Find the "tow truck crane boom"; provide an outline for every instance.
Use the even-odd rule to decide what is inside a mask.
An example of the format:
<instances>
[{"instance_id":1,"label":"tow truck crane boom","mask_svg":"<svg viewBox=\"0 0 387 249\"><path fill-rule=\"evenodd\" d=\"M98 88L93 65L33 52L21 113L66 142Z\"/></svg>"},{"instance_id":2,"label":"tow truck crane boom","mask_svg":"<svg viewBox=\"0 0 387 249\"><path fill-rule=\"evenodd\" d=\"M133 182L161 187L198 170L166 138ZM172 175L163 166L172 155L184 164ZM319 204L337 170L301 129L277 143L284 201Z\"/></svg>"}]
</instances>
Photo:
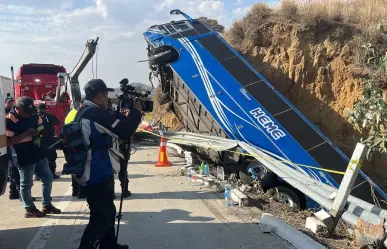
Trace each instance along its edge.
<instances>
[{"instance_id":1,"label":"tow truck crane boom","mask_svg":"<svg viewBox=\"0 0 387 249\"><path fill-rule=\"evenodd\" d=\"M72 103L72 107L76 109L80 108L81 98L81 94L79 82L78 77L95 54L98 43L99 38L98 36L95 40L93 39L88 40L85 46L86 46L85 50L77 64L71 73L67 75L68 78L70 82L70 99ZM59 74L59 78L61 77Z\"/></svg>"}]
</instances>

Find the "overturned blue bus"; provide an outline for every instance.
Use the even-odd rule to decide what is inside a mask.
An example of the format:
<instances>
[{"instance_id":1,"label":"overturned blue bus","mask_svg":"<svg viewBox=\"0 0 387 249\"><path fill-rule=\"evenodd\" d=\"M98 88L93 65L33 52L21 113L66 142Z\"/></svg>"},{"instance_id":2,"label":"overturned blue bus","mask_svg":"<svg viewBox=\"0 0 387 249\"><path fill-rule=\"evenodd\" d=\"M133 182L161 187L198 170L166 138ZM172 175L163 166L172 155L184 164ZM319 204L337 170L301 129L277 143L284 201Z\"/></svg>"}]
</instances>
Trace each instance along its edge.
<instances>
[{"instance_id":1,"label":"overturned blue bus","mask_svg":"<svg viewBox=\"0 0 387 249\"><path fill-rule=\"evenodd\" d=\"M312 178L335 187L339 186L343 176L338 174L329 174L325 171L295 165L308 165L321 168L345 171L350 160L326 137L235 50L217 33L198 20L192 18L179 10L174 10L170 13L185 16L184 20L151 26L144 34L148 47L148 54L151 73L159 78L163 94L159 100L160 104L168 104L189 132L219 136L246 142L293 163L287 165ZM242 181L247 184L259 178L266 189L277 187L282 192L284 200L303 208L315 208L315 203L264 167L258 160L227 152L219 153L207 149L206 154L221 164L230 172L238 172ZM387 199L387 195L361 171L351 194L373 204L374 198ZM373 196L372 188L376 189ZM387 204L380 202L382 206Z\"/></svg>"}]
</instances>

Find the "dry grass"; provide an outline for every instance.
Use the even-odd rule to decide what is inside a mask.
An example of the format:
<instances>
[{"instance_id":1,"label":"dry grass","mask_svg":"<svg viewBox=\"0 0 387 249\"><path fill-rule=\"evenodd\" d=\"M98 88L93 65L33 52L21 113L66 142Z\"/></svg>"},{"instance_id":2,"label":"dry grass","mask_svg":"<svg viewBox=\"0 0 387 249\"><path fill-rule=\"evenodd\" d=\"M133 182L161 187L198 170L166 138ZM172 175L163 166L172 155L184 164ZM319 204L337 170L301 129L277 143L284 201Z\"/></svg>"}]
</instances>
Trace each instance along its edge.
<instances>
[{"instance_id":1,"label":"dry grass","mask_svg":"<svg viewBox=\"0 0 387 249\"><path fill-rule=\"evenodd\" d=\"M297 4L294 0L283 0L280 5L279 11L281 15L285 18L289 20L295 20L299 19L299 8Z\"/></svg>"},{"instance_id":2,"label":"dry grass","mask_svg":"<svg viewBox=\"0 0 387 249\"><path fill-rule=\"evenodd\" d=\"M253 5L249 12L247 13L246 18L246 19L250 21L248 22L253 25L259 25L264 21L270 18L273 11L267 4L262 3L258 3L254 5Z\"/></svg>"},{"instance_id":3,"label":"dry grass","mask_svg":"<svg viewBox=\"0 0 387 249\"><path fill-rule=\"evenodd\" d=\"M316 23L322 19L329 21L341 22L355 25L365 29L372 27L373 29L378 24L384 21L387 25L387 0L282 0L275 8L271 8L267 5L263 3L256 3L243 19L246 20L250 23L258 24L273 17L284 17L288 20L302 23L308 25L318 24Z\"/></svg>"},{"instance_id":4,"label":"dry grass","mask_svg":"<svg viewBox=\"0 0 387 249\"><path fill-rule=\"evenodd\" d=\"M162 105L159 104L158 100L162 93L160 86L156 90L156 91L155 95L153 99L154 103L154 108L152 113L148 114L147 121L153 125L157 125L161 123L166 126L171 130L175 130L181 125L174 113L173 113L169 110L169 106L168 104Z\"/></svg>"},{"instance_id":5,"label":"dry grass","mask_svg":"<svg viewBox=\"0 0 387 249\"><path fill-rule=\"evenodd\" d=\"M387 0L294 0L294 5L298 6L298 11L304 18L307 17L323 18L327 20L336 21L357 25L362 28L368 28L376 25L382 21L382 20L387 18Z\"/></svg>"},{"instance_id":6,"label":"dry grass","mask_svg":"<svg viewBox=\"0 0 387 249\"><path fill-rule=\"evenodd\" d=\"M360 31L362 37L365 41L376 45L381 42L381 46L385 49L386 37L377 27L383 25L386 33L387 31L387 0L283 0L273 8L263 3L256 3L251 9L243 18L235 22L225 35L226 39L235 47L242 52L247 48L251 47L251 44L258 45L260 39L270 39L267 29L262 29L262 27L267 27L274 23L278 23L295 25L303 27L315 27L330 23L334 24L338 23L349 27L353 26L353 30ZM334 36L339 34L331 34Z\"/></svg>"}]
</instances>

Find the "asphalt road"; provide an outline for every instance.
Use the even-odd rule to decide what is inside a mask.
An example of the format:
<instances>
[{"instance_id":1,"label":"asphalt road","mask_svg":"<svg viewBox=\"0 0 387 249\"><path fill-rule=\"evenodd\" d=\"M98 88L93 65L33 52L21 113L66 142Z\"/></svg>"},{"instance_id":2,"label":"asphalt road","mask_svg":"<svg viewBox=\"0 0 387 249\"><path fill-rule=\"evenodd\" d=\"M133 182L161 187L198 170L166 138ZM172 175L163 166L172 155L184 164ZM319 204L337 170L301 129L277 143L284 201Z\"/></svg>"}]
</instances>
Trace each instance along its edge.
<instances>
[{"instance_id":1,"label":"asphalt road","mask_svg":"<svg viewBox=\"0 0 387 249\"><path fill-rule=\"evenodd\" d=\"M256 248L269 249L293 248L273 234L262 233L260 227L252 222L242 220L227 209L223 199L210 191L203 188L189 186L185 177L176 175L177 169L185 163L177 157L169 157L174 166L167 168L159 168L153 167L157 158L158 148L138 146L138 150L132 157L129 166L130 189L134 195L124 201L123 210L123 218L118 242L130 245L130 249L175 249L179 248L196 249L234 249L238 248L245 249ZM85 201L71 197L71 177L63 176L54 182L52 195L54 199L52 203L64 212L60 215L53 215L40 219L25 219L22 203L17 200L8 200L8 193L0 198L0 249L74 249L78 248L83 231L88 221L88 207ZM41 209L41 183L35 180L33 188L33 195L38 198L37 207ZM64 160L61 155L57 161L59 174ZM119 183L116 179L116 195L119 196ZM115 206L120 206L118 197Z\"/></svg>"}]
</instances>

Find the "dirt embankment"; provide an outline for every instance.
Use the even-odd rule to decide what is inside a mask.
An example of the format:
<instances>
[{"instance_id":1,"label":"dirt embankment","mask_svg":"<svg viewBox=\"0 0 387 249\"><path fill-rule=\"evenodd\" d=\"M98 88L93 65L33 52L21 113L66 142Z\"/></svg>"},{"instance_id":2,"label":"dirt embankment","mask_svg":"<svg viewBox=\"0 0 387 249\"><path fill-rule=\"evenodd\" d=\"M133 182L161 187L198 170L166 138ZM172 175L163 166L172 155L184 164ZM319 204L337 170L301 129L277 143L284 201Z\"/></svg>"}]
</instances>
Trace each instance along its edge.
<instances>
[{"instance_id":1,"label":"dirt embankment","mask_svg":"<svg viewBox=\"0 0 387 249\"><path fill-rule=\"evenodd\" d=\"M247 58L254 67L261 73L309 119L329 138L341 148L349 157L361 136L345 118L344 110L353 106L354 102L361 97L364 83L364 79L368 77L370 72L361 64L361 51L362 45L369 37L356 26L339 22L319 20L317 24L312 26L302 25L296 22L287 21L282 18L273 18L272 10L252 9L258 13L249 13L243 20L235 22L233 26L225 35L226 40ZM365 171L379 184L383 184L387 190L387 170L386 165L387 157L375 155L371 163L365 167ZM257 15L254 19L252 15Z\"/></svg>"},{"instance_id":2,"label":"dirt embankment","mask_svg":"<svg viewBox=\"0 0 387 249\"><path fill-rule=\"evenodd\" d=\"M158 125L156 124L161 123L166 126L167 126L169 130L174 130L178 129L181 125L179 121L175 115L171 110L170 112L170 107L168 104L162 105L159 104L158 99L160 98L161 94L161 88L156 88L156 93L153 99L154 103L154 108L153 112L148 115L151 117L150 123L154 124L152 125Z\"/></svg>"}]
</instances>

